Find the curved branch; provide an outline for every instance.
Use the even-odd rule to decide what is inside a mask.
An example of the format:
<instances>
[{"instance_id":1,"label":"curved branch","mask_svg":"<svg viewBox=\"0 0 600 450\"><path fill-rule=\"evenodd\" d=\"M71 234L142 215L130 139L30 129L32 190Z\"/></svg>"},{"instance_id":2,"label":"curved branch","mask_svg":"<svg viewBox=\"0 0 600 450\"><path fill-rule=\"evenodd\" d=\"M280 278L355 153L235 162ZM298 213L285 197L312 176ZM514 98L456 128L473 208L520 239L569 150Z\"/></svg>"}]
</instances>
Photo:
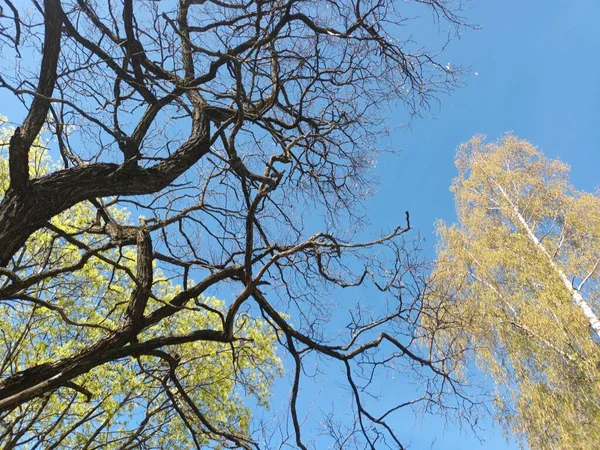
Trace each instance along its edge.
<instances>
[{"instance_id":1,"label":"curved branch","mask_svg":"<svg viewBox=\"0 0 600 450\"><path fill-rule=\"evenodd\" d=\"M16 128L9 145L10 178L10 190L21 190L28 184L29 178L29 149L39 134L49 112L50 104L48 98L52 96L57 77L57 68L60 52L61 30L60 3L56 0L44 0L45 30L43 53L37 90L27 116L22 125Z\"/></svg>"}]
</instances>

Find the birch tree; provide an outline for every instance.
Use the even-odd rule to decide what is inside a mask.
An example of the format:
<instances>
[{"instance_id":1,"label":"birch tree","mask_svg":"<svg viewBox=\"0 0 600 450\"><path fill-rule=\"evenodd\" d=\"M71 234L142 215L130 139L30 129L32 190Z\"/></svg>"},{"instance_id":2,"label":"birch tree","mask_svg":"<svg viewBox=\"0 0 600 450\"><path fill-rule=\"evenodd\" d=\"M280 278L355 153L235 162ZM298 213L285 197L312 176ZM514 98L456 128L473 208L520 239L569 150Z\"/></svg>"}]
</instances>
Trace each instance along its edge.
<instances>
[{"instance_id":1,"label":"birch tree","mask_svg":"<svg viewBox=\"0 0 600 450\"><path fill-rule=\"evenodd\" d=\"M497 388L497 411L508 432L514 432L532 448L596 449L600 436L600 380L599 376L600 346L598 317L600 276L600 198L596 195L577 191L569 183L567 165L557 160L549 160L532 145L509 134L497 142L485 143L479 135L459 147L456 159L459 175L452 184L458 219L457 225L439 224L439 260L433 275L435 292L432 296L445 313L425 320L435 325L438 346L472 349L481 368L494 378Z\"/></svg>"}]
</instances>

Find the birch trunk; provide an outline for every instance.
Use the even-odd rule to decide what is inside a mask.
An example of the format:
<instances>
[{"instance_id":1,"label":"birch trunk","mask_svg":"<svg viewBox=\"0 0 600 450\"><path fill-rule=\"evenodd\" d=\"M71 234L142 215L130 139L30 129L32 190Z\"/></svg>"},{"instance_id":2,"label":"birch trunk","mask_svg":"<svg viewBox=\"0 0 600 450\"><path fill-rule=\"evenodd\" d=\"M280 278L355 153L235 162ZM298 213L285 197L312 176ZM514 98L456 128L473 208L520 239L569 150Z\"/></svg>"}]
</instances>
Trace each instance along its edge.
<instances>
[{"instance_id":1,"label":"birch trunk","mask_svg":"<svg viewBox=\"0 0 600 450\"><path fill-rule=\"evenodd\" d=\"M502 187L494 181L500 192L509 204L519 222L525 230L530 240L535 246L544 256L549 264L559 277L570 294L573 301L581 310L587 319L596 336L600 339L600 320L590 305L581 294L573 285L567 276L537 237L519 210Z\"/></svg>"}]
</instances>

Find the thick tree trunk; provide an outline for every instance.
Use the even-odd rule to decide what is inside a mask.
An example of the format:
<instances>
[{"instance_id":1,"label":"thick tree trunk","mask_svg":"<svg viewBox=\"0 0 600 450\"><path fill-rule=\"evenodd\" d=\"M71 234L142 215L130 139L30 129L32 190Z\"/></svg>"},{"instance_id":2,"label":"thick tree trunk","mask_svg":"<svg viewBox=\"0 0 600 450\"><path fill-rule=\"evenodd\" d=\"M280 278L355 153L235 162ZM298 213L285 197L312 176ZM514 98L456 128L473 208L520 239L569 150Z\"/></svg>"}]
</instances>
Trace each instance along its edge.
<instances>
[{"instance_id":1,"label":"thick tree trunk","mask_svg":"<svg viewBox=\"0 0 600 450\"><path fill-rule=\"evenodd\" d=\"M37 89L26 118L22 125L16 128L9 144L10 187L0 204L0 267L5 267L31 234L44 226L47 221L61 212L84 200L100 197L126 195L151 194L164 189L208 152L210 145L210 128L203 101L197 94L190 92L188 96L194 106L190 136L174 154L150 168L140 168L134 160L121 165L100 163L66 169L35 180L29 180L29 152L40 132L48 114L57 77L57 68L60 55L61 29L65 17L58 0L44 0L45 28L44 49ZM160 102L151 97L149 112L140 123L138 140L143 136L156 114L172 97L166 96Z\"/></svg>"},{"instance_id":2,"label":"thick tree trunk","mask_svg":"<svg viewBox=\"0 0 600 450\"><path fill-rule=\"evenodd\" d=\"M130 163L120 164L94 164L62 170L36 180L32 180L28 187L17 190L10 189L0 204L0 267L6 267L15 253L20 249L31 234L44 226L47 221L63 211L84 200L101 197L124 195L139 195L155 193L165 188L209 151L209 129L207 119L198 118L201 123L195 126L189 139L169 158L149 168L142 168Z\"/></svg>"}]
</instances>

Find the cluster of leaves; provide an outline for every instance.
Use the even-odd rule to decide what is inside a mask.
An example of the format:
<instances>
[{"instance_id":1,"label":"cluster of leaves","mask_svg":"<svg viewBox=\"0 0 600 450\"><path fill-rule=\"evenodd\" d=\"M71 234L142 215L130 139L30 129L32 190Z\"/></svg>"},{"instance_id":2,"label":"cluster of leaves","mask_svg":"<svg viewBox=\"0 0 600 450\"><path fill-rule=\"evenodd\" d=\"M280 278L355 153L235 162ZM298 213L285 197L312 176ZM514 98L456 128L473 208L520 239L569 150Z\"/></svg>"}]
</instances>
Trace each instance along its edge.
<instances>
[{"instance_id":1,"label":"cluster of leaves","mask_svg":"<svg viewBox=\"0 0 600 450\"><path fill-rule=\"evenodd\" d=\"M440 314L429 322L440 348L470 349L475 353L479 366L494 379L497 387L497 411L508 432L515 433L532 448L596 449L600 434L600 364L599 341L594 327L597 322L594 312L599 307L600 215L600 200L597 196L576 191L568 182L568 168L563 162L546 159L533 145L510 135L495 143L487 143L478 135L459 148L456 161L459 173L452 186L457 205L458 225L439 224L439 260L433 275L434 294L431 301L440 307Z\"/></svg>"},{"instance_id":2,"label":"cluster of leaves","mask_svg":"<svg viewBox=\"0 0 600 450\"><path fill-rule=\"evenodd\" d=\"M249 433L250 413L245 397L251 396L260 404L267 405L272 380L280 370L280 362L275 352L275 335L262 321L241 314L238 318L238 340L234 343L198 341L169 346L169 353L160 350L133 358L103 364L76 378L65 387L43 396L0 416L0 440L5 448L27 444L32 448L43 443L46 448L86 448L92 444L109 448L167 448L200 446L212 440L220 441L217 429L237 435ZM12 270L3 270L5 288L11 279L20 279L27 287L0 301L0 377L5 378L29 367L43 365L69 356L115 331L126 313L127 299L135 284L135 270L137 255L135 248L117 249L107 244L105 235L86 232L97 222L96 210L90 202L82 202L54 217L47 227L34 233L19 253ZM145 341L171 335L185 335L199 329L220 327L224 302L200 296L181 312L140 333L139 338ZM160 299L173 296L182 290L156 267L148 311L155 310L165 303ZM39 177L51 169L52 162L44 138L39 136L33 148L30 169L31 177ZM14 130L0 117L0 196L8 187L7 143ZM185 423L177 410L194 404L201 408L201 414L210 418L210 426L199 421ZM110 215L123 224L128 221L128 211L112 206ZM82 244L101 249L82 263ZM79 238L76 246L71 237Z\"/></svg>"}]
</instances>

